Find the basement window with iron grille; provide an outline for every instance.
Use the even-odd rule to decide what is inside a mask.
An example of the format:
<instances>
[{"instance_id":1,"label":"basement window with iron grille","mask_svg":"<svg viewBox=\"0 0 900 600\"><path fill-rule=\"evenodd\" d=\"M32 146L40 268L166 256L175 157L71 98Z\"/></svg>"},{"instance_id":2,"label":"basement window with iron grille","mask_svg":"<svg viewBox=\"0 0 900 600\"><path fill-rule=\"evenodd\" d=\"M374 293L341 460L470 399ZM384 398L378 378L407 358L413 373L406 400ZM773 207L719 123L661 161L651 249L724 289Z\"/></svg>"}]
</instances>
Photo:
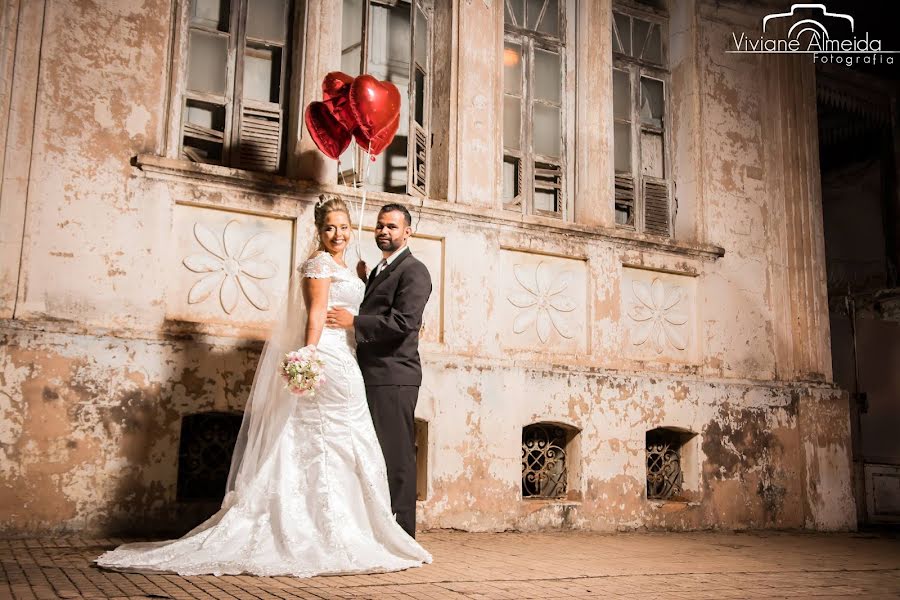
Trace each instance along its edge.
<instances>
[{"instance_id":1,"label":"basement window with iron grille","mask_svg":"<svg viewBox=\"0 0 900 600\"><path fill-rule=\"evenodd\" d=\"M545 423L536 423L523 428L522 439L522 498L562 498L567 495L568 487L569 466L567 462L567 447L570 436L567 430L557 425Z\"/></svg>"},{"instance_id":2,"label":"basement window with iron grille","mask_svg":"<svg viewBox=\"0 0 900 600\"><path fill-rule=\"evenodd\" d=\"M686 500L685 493L686 483L692 483L688 487L696 487L697 473L689 467L696 461L691 459L690 445L696 445L696 434L685 430L666 428L658 428L646 432L646 491L648 500L681 501Z\"/></svg>"},{"instance_id":3,"label":"basement window with iron grille","mask_svg":"<svg viewBox=\"0 0 900 600\"><path fill-rule=\"evenodd\" d=\"M178 459L177 498L180 501L197 500L219 501L223 499L233 451L243 418L240 414L217 412L207 412L182 417Z\"/></svg>"},{"instance_id":4,"label":"basement window with iron grille","mask_svg":"<svg viewBox=\"0 0 900 600\"><path fill-rule=\"evenodd\" d=\"M669 103L668 97L670 76L666 57L667 20L659 15L615 7L612 25L613 74L614 154L615 183L614 190L615 220L618 227L670 238L672 233Z\"/></svg>"},{"instance_id":5,"label":"basement window with iron grille","mask_svg":"<svg viewBox=\"0 0 900 600\"><path fill-rule=\"evenodd\" d=\"M280 172L283 166L286 111L288 104L290 38L293 8L293 0L191 0L187 6L188 33L180 121L180 156L191 161L235 167L253 171Z\"/></svg>"}]
</instances>

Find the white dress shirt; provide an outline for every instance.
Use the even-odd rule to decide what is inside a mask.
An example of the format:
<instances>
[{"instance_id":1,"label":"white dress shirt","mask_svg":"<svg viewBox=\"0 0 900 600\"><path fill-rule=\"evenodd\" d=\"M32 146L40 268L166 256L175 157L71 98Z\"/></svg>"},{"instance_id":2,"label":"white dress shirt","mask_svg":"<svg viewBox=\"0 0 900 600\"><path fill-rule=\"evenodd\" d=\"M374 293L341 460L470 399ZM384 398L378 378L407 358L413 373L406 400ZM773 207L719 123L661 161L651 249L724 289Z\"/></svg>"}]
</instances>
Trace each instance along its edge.
<instances>
[{"instance_id":1,"label":"white dress shirt","mask_svg":"<svg viewBox=\"0 0 900 600\"><path fill-rule=\"evenodd\" d=\"M385 258L376 266L375 271L375 278L379 275L383 269L394 262L403 252L408 250L408 245L404 245L404 246L394 252L389 256Z\"/></svg>"}]
</instances>

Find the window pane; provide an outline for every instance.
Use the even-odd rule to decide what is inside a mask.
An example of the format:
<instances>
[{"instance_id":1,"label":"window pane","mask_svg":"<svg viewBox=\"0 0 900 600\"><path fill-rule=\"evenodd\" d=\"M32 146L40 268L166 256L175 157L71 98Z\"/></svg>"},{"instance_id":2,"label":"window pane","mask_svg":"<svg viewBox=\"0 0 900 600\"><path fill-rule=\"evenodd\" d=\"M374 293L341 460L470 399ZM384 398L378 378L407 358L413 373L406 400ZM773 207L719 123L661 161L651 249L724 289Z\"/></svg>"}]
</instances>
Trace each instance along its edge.
<instances>
[{"instance_id":1,"label":"window pane","mask_svg":"<svg viewBox=\"0 0 900 600\"><path fill-rule=\"evenodd\" d=\"M408 67L411 59L410 52L411 20L408 6L400 4L392 8L384 8L388 15L387 46L388 52L386 58L388 64L395 63L404 65ZM381 9L372 6L373 13ZM376 36L372 35L373 42Z\"/></svg>"},{"instance_id":2,"label":"window pane","mask_svg":"<svg viewBox=\"0 0 900 600\"><path fill-rule=\"evenodd\" d=\"M550 157L560 157L560 112L558 108L537 104L533 104L533 131L534 139L533 143L535 152Z\"/></svg>"},{"instance_id":3,"label":"window pane","mask_svg":"<svg viewBox=\"0 0 900 600\"><path fill-rule=\"evenodd\" d=\"M191 24L219 30L225 32L229 30L229 0L192 0L191 7Z\"/></svg>"},{"instance_id":4,"label":"window pane","mask_svg":"<svg viewBox=\"0 0 900 600\"><path fill-rule=\"evenodd\" d=\"M537 29L538 19L545 2L544 0L526 0L526 20L527 24L526 29L535 30Z\"/></svg>"},{"instance_id":5,"label":"window pane","mask_svg":"<svg viewBox=\"0 0 900 600\"><path fill-rule=\"evenodd\" d=\"M223 106L213 105L206 103L187 99L185 109L185 122L195 125L202 128L212 130L218 132L224 132L225 111ZM218 137L222 134L215 134L211 132L206 132L214 137Z\"/></svg>"},{"instance_id":6,"label":"window pane","mask_svg":"<svg viewBox=\"0 0 900 600\"><path fill-rule=\"evenodd\" d=\"M182 154L187 158L195 162L221 163L225 123L225 107L187 99L183 116L183 139Z\"/></svg>"},{"instance_id":7,"label":"window pane","mask_svg":"<svg viewBox=\"0 0 900 600\"><path fill-rule=\"evenodd\" d=\"M617 225L633 225L632 210L630 205L619 203L615 203L615 221Z\"/></svg>"},{"instance_id":8,"label":"window pane","mask_svg":"<svg viewBox=\"0 0 900 600\"><path fill-rule=\"evenodd\" d=\"M503 199L505 204L513 201L520 193L520 188L519 184L520 178L520 161L516 157L504 156L503 171Z\"/></svg>"},{"instance_id":9,"label":"window pane","mask_svg":"<svg viewBox=\"0 0 900 600\"><path fill-rule=\"evenodd\" d=\"M363 8L364 4L363 0L343 0L342 11L342 47L341 70L351 76L358 76L360 72Z\"/></svg>"},{"instance_id":10,"label":"window pane","mask_svg":"<svg viewBox=\"0 0 900 600\"><path fill-rule=\"evenodd\" d=\"M559 27L558 0L548 0L545 13L538 26L538 31L555 36L559 36Z\"/></svg>"},{"instance_id":11,"label":"window pane","mask_svg":"<svg viewBox=\"0 0 900 600\"><path fill-rule=\"evenodd\" d=\"M417 9L415 19L415 31L414 50L415 60L421 67L425 68L427 64L427 50L428 28L428 22L422 11Z\"/></svg>"},{"instance_id":12,"label":"window pane","mask_svg":"<svg viewBox=\"0 0 900 600\"><path fill-rule=\"evenodd\" d=\"M380 170L378 163L372 164L371 175L374 187L382 191L402 194L407 192L407 169L409 165L408 157L407 134L405 130L402 136L398 134L383 153L383 166Z\"/></svg>"},{"instance_id":13,"label":"window pane","mask_svg":"<svg viewBox=\"0 0 900 600\"><path fill-rule=\"evenodd\" d=\"M637 18L633 18L633 42L632 55L636 57L640 57L648 35L650 27L650 23L644 20Z\"/></svg>"},{"instance_id":14,"label":"window pane","mask_svg":"<svg viewBox=\"0 0 900 600\"><path fill-rule=\"evenodd\" d=\"M614 128L614 155L615 171L620 172L631 172L631 123L615 123Z\"/></svg>"},{"instance_id":15,"label":"window pane","mask_svg":"<svg viewBox=\"0 0 900 600\"><path fill-rule=\"evenodd\" d=\"M504 92L507 93L521 96L522 70L522 55L521 46L507 41L504 46L503 62L504 64Z\"/></svg>"},{"instance_id":16,"label":"window pane","mask_svg":"<svg viewBox=\"0 0 900 600\"><path fill-rule=\"evenodd\" d=\"M622 52L627 55L631 55L631 42L630 19L628 16L618 13L614 13L614 17L616 26L622 46Z\"/></svg>"},{"instance_id":17,"label":"window pane","mask_svg":"<svg viewBox=\"0 0 900 600\"><path fill-rule=\"evenodd\" d=\"M505 0L506 9L504 12L504 23L507 24L519 27L524 27L524 0ZM509 11L511 7L512 12Z\"/></svg>"},{"instance_id":18,"label":"window pane","mask_svg":"<svg viewBox=\"0 0 900 600\"><path fill-rule=\"evenodd\" d=\"M613 69L613 76L614 106L614 118L631 119L631 99L630 78L628 72Z\"/></svg>"},{"instance_id":19,"label":"window pane","mask_svg":"<svg viewBox=\"0 0 900 600\"><path fill-rule=\"evenodd\" d=\"M188 72L188 78L187 87L192 90L222 95L225 93L226 79L227 50L228 42L226 37L205 33L200 31L192 30L190 34Z\"/></svg>"},{"instance_id":20,"label":"window pane","mask_svg":"<svg viewBox=\"0 0 900 600\"><path fill-rule=\"evenodd\" d=\"M534 69L535 80L534 85L534 94L536 98L556 102L560 102L561 75L560 56L557 54L538 49L534 49L534 56L535 60Z\"/></svg>"},{"instance_id":21,"label":"window pane","mask_svg":"<svg viewBox=\"0 0 900 600\"><path fill-rule=\"evenodd\" d=\"M361 42L362 28L364 0L343 0L342 9L342 48L346 49L350 46Z\"/></svg>"},{"instance_id":22,"label":"window pane","mask_svg":"<svg viewBox=\"0 0 900 600\"><path fill-rule=\"evenodd\" d=\"M536 189L534 196L534 209L538 210L556 212L558 211L557 204L557 192L554 190L546 190Z\"/></svg>"},{"instance_id":23,"label":"window pane","mask_svg":"<svg viewBox=\"0 0 900 600\"><path fill-rule=\"evenodd\" d=\"M534 199L534 208L537 210L556 212L560 212L560 190L561 182L560 173L561 169L559 165L537 162L534 166L534 184L535 188Z\"/></svg>"},{"instance_id":24,"label":"window pane","mask_svg":"<svg viewBox=\"0 0 900 600\"><path fill-rule=\"evenodd\" d=\"M286 20L285 0L249 0L246 27L246 36L253 38L257 38L280 43L285 43Z\"/></svg>"},{"instance_id":25,"label":"window pane","mask_svg":"<svg viewBox=\"0 0 900 600\"><path fill-rule=\"evenodd\" d=\"M653 23L647 44L644 49L643 59L659 64L663 62L662 58L661 35L660 36L661 26Z\"/></svg>"},{"instance_id":26,"label":"window pane","mask_svg":"<svg viewBox=\"0 0 900 600\"><path fill-rule=\"evenodd\" d=\"M663 150L663 136L658 134L649 132L641 132L641 170L643 174L661 178L665 177Z\"/></svg>"},{"instance_id":27,"label":"window pane","mask_svg":"<svg viewBox=\"0 0 900 600\"><path fill-rule=\"evenodd\" d=\"M664 90L662 81L641 77L641 99L640 116L641 122L656 127L663 127L664 105Z\"/></svg>"},{"instance_id":28,"label":"window pane","mask_svg":"<svg viewBox=\"0 0 900 600\"><path fill-rule=\"evenodd\" d=\"M503 118L503 145L508 148L520 150L521 99L504 95Z\"/></svg>"},{"instance_id":29,"label":"window pane","mask_svg":"<svg viewBox=\"0 0 900 600\"><path fill-rule=\"evenodd\" d=\"M358 177L358 172L355 174L352 167L356 164L354 155L358 149L357 144L351 143L338 160L340 168L338 175L338 183L345 185L352 185L354 177Z\"/></svg>"},{"instance_id":30,"label":"window pane","mask_svg":"<svg viewBox=\"0 0 900 600\"><path fill-rule=\"evenodd\" d=\"M342 54L341 61L341 71L353 77L357 77L360 73L361 47L358 46Z\"/></svg>"},{"instance_id":31,"label":"window pane","mask_svg":"<svg viewBox=\"0 0 900 600\"><path fill-rule=\"evenodd\" d=\"M399 5L392 7L372 4L368 27L369 47L368 64L365 71L382 80L408 79L410 58L411 28L410 14L408 5Z\"/></svg>"},{"instance_id":32,"label":"window pane","mask_svg":"<svg viewBox=\"0 0 900 600\"><path fill-rule=\"evenodd\" d=\"M281 48L249 47L245 51L243 90L244 98L268 102L278 103L280 99L281 57Z\"/></svg>"},{"instance_id":33,"label":"window pane","mask_svg":"<svg viewBox=\"0 0 900 600\"><path fill-rule=\"evenodd\" d=\"M416 122L423 126L425 125L424 116L425 96L426 92L425 87L425 73L416 66L414 74L414 85L415 107L414 118Z\"/></svg>"},{"instance_id":34,"label":"window pane","mask_svg":"<svg viewBox=\"0 0 900 600\"><path fill-rule=\"evenodd\" d=\"M611 31L612 40L613 52L617 52L621 53L624 52L620 43L616 30L616 19L612 20Z\"/></svg>"}]
</instances>

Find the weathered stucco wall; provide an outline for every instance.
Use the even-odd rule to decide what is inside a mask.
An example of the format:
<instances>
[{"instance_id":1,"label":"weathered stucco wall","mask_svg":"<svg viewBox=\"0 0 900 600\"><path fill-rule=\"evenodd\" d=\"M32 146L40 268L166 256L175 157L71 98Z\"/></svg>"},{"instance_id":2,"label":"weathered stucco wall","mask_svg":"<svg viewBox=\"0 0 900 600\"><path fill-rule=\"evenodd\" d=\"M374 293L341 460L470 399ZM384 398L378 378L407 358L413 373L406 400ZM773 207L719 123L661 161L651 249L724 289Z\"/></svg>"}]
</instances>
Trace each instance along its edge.
<instances>
[{"instance_id":1,"label":"weathered stucco wall","mask_svg":"<svg viewBox=\"0 0 900 600\"><path fill-rule=\"evenodd\" d=\"M484 82L498 80L499 8L491 3L454 3L453 17L467 27L453 32L479 62L477 72L450 65L461 81L448 112L459 124L449 135L451 201L409 199L418 226L412 249L427 262L435 282L422 348L427 368L416 415L428 423L427 484L420 510L422 526L487 530L565 526L592 529L794 527L841 529L854 527L846 396L830 384L830 357L797 349L827 345L828 328L817 327L815 293L824 268L813 243L772 247L787 219L795 236L821 236L814 217L794 211L792 202L819 202L809 186L801 196L780 181L817 175L814 121L800 122L808 96L759 83L772 76L763 58L724 54L730 28L756 17L699 3L677 14L681 62L673 77L676 157L696 152L695 160L677 160L675 177L688 222L675 244L598 226L612 222L611 181L599 172L591 193L603 215L570 225L536 217L520 217L498 210L497 182L483 157L498 154L498 121L485 107L496 100ZM258 177L164 159L172 5L156 2L24 2L12 27L16 60L26 65L35 39L41 40L35 71L16 71L16 82L36 77L35 95L10 96L10 132L32 113L33 145L7 141L5 179L11 172L8 157L28 155L27 186L4 184L0 212L19 218L20 245L3 245L3 320L0 324L0 511L3 533L70 531L156 533L187 528L210 507L175 500L181 417L206 411L240 411L249 389L270 306L277 301L292 267L310 251L312 202L322 185L276 177ZM537 422L561 423L577 432L569 446L569 494L560 501L521 499L522 427ZM694 434L684 448L685 502L647 501L645 433L659 426ZM257 291L223 292L219 285L187 301L201 276L185 266L185 257L218 249L244 261L243 247L264 245L265 272ZM611 125L600 117L601 126L581 133L596 154L611 143ZM774 143L796 160L774 172L769 154ZM554 296L558 308L530 311L525 300ZM773 113L795 119L785 133L766 125ZM599 33L610 31L602 12L588 15ZM325 49L334 38L320 27L313 39ZM604 72L597 89L608 87L607 63L590 54ZM373 193L374 207L396 197ZM310 2L310 15L320 15L321 2Z\"/></svg>"},{"instance_id":2,"label":"weathered stucco wall","mask_svg":"<svg viewBox=\"0 0 900 600\"><path fill-rule=\"evenodd\" d=\"M259 344L235 342L173 343L162 340L128 339L106 334L40 333L9 328L3 332L2 388L15 393L2 395L3 493L0 515L6 532L75 531L126 531L147 518L149 526L174 530L196 518L191 504L174 505L180 417L202 411L238 411L248 395Z\"/></svg>"}]
</instances>

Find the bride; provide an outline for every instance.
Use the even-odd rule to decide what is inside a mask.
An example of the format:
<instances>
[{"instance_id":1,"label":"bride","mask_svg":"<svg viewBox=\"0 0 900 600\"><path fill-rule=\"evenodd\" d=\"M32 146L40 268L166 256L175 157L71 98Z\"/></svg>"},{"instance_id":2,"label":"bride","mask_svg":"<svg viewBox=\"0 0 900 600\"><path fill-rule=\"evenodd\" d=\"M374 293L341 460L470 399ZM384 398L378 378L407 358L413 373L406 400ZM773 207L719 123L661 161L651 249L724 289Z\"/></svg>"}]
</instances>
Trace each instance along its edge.
<instances>
[{"instance_id":1,"label":"bride","mask_svg":"<svg viewBox=\"0 0 900 600\"><path fill-rule=\"evenodd\" d=\"M320 249L299 268L300 276L292 277L288 296L261 356L235 448L221 510L178 540L125 544L95 560L101 567L129 571L163 571L186 575L215 574L290 575L300 577L329 574L385 572L405 569L431 562L431 556L398 525L391 512L385 463L367 406L363 381L356 359L352 330L323 328L327 309L340 306L356 314L364 294L364 284L344 261L352 230L349 209L341 198L322 196L314 209ZM324 365L325 383L310 397L293 396L282 386L277 369L284 354L305 344L316 346Z\"/></svg>"}]
</instances>

